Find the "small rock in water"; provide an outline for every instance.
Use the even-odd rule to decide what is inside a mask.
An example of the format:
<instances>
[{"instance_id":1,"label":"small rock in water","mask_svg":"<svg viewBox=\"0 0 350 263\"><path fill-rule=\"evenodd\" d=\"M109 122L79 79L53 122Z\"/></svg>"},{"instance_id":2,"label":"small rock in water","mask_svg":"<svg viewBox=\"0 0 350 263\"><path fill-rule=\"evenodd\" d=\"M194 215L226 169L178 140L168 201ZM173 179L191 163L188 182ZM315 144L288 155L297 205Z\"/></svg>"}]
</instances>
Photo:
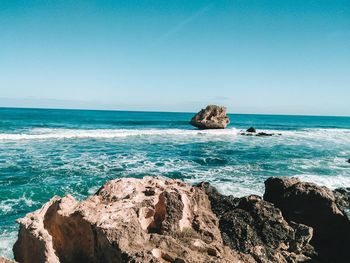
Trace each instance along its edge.
<instances>
[{"instance_id":1,"label":"small rock in water","mask_svg":"<svg viewBox=\"0 0 350 263\"><path fill-rule=\"evenodd\" d=\"M251 127L247 129L246 132L255 133L256 133L256 129L253 127Z\"/></svg>"},{"instance_id":2,"label":"small rock in water","mask_svg":"<svg viewBox=\"0 0 350 263\"><path fill-rule=\"evenodd\" d=\"M259 137L264 136L272 136L275 134L270 133L260 132L255 135L257 136L261 136Z\"/></svg>"},{"instance_id":3,"label":"small rock in water","mask_svg":"<svg viewBox=\"0 0 350 263\"><path fill-rule=\"evenodd\" d=\"M350 163L350 158L346 161L349 163Z\"/></svg>"},{"instance_id":4,"label":"small rock in water","mask_svg":"<svg viewBox=\"0 0 350 263\"><path fill-rule=\"evenodd\" d=\"M280 133L276 134L275 133L271 133L259 132L260 133L252 132L248 131L249 129L245 132L240 133L240 135L249 136L265 137L275 136L275 135L279 136L283 134Z\"/></svg>"}]
</instances>

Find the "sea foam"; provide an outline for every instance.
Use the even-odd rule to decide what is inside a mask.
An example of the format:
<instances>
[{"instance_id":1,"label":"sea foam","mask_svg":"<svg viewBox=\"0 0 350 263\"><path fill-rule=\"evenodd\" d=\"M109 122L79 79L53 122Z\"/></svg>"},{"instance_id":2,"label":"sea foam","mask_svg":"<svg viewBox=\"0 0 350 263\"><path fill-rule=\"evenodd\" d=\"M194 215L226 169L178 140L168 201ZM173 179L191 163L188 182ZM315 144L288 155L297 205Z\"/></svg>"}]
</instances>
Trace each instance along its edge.
<instances>
[{"instance_id":1,"label":"sea foam","mask_svg":"<svg viewBox=\"0 0 350 263\"><path fill-rule=\"evenodd\" d=\"M232 129L218 130L197 130L175 129L137 129L133 130L129 129L96 129L92 130L72 129L34 129L26 133L0 133L0 140L34 140L57 139L91 138L123 138L133 136L198 136L202 135L207 136L224 136L222 135L230 136L238 134L238 130L233 128Z\"/></svg>"}]
</instances>

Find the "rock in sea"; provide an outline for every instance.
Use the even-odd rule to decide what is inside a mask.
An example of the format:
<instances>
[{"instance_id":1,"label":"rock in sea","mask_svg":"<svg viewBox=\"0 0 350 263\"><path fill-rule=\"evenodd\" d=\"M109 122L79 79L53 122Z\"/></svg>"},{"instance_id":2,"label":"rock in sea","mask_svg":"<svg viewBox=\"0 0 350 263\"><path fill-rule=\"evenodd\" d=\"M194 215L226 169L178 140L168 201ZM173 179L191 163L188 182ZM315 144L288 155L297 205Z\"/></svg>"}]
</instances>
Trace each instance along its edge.
<instances>
[{"instance_id":1,"label":"rock in sea","mask_svg":"<svg viewBox=\"0 0 350 263\"><path fill-rule=\"evenodd\" d=\"M200 129L224 129L230 122L229 118L226 113L227 110L226 107L213 105L209 105L204 109L203 109L199 112L191 119L190 124Z\"/></svg>"},{"instance_id":2,"label":"rock in sea","mask_svg":"<svg viewBox=\"0 0 350 263\"><path fill-rule=\"evenodd\" d=\"M253 127L251 127L247 129L246 132L255 133L256 133L256 129Z\"/></svg>"}]
</instances>

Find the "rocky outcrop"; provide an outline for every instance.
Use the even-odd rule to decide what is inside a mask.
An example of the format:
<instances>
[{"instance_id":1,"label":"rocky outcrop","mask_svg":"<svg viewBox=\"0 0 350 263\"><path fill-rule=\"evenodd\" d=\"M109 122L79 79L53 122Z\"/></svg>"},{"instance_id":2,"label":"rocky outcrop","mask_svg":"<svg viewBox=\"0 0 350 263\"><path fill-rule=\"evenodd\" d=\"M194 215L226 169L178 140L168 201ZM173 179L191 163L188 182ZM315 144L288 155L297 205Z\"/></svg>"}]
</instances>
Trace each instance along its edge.
<instances>
[{"instance_id":1,"label":"rocky outcrop","mask_svg":"<svg viewBox=\"0 0 350 263\"><path fill-rule=\"evenodd\" d=\"M40 209L18 220L20 226L18 239L13 248L15 260L21 263L71 263L75 262L98 263L122 263L126 262L143 263L202 263L256 263L337 262L348 262L350 235L349 219L346 214L350 207L350 188L343 188L332 191L314 184L301 182L295 178L270 178L265 182L266 188L264 199L255 195L239 198L221 195L214 187L207 183L191 186L181 181L157 177L145 177L141 179L124 178L108 182L94 195L82 201L77 201L71 196L53 198Z\"/></svg>"},{"instance_id":2,"label":"rocky outcrop","mask_svg":"<svg viewBox=\"0 0 350 263\"><path fill-rule=\"evenodd\" d=\"M240 251L253 256L256 262L309 262L315 255L314 249L309 243L313 233L312 228L302 224L288 223L283 217L281 211L270 203L265 201L260 197L253 195L241 198L236 198L219 194L215 189L207 183L201 183L198 187L204 189L208 195L214 212L219 217L219 226L225 246L228 245L232 250Z\"/></svg>"},{"instance_id":3,"label":"rocky outcrop","mask_svg":"<svg viewBox=\"0 0 350 263\"><path fill-rule=\"evenodd\" d=\"M160 177L145 177L141 179L119 179L108 182L94 195L81 202L76 201L71 195L63 198L54 197L39 210L29 214L18 221L20 225L19 237L14 247L15 258L18 262L31 263L35 262L62 263L84 262L86 263L111 262L172 262L176 263L193 262L255 262L252 258L238 252L233 251L223 244L220 232L218 219L212 211L208 198L204 191L198 188L189 186L181 181L168 179Z\"/></svg>"},{"instance_id":4,"label":"rocky outcrop","mask_svg":"<svg viewBox=\"0 0 350 263\"><path fill-rule=\"evenodd\" d=\"M200 129L224 129L230 122L229 118L226 113L227 110L226 107L219 106L213 105L209 105L204 109L203 109L199 112L191 119L190 124Z\"/></svg>"},{"instance_id":5,"label":"rocky outcrop","mask_svg":"<svg viewBox=\"0 0 350 263\"><path fill-rule=\"evenodd\" d=\"M341 209L340 205L346 206L348 199L343 194L339 192L335 195L331 190L325 187L318 186L312 183L302 182L295 178L269 178L265 183L265 190L264 199L275 204L275 206L281 209L283 215L288 222L295 222L311 226L314 230L314 235L310 242L315 248L319 255L319 259L323 262L347 262L349 259L350 237L350 223L348 218Z\"/></svg>"}]
</instances>

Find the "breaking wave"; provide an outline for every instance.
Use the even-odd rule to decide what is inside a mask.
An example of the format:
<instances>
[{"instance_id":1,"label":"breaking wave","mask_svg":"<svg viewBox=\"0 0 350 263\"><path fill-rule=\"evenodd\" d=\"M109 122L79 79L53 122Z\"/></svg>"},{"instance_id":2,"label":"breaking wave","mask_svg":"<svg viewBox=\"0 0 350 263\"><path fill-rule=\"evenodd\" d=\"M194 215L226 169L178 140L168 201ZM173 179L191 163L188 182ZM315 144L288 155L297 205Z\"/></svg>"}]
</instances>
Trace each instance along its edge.
<instances>
[{"instance_id":1,"label":"breaking wave","mask_svg":"<svg viewBox=\"0 0 350 263\"><path fill-rule=\"evenodd\" d=\"M0 140L34 140L57 139L91 138L123 138L133 136L195 136L199 135L210 136L230 136L238 134L238 129L212 130L196 130L174 129L104 129L87 130L75 129L34 129L30 131L25 133L0 133Z\"/></svg>"}]
</instances>

